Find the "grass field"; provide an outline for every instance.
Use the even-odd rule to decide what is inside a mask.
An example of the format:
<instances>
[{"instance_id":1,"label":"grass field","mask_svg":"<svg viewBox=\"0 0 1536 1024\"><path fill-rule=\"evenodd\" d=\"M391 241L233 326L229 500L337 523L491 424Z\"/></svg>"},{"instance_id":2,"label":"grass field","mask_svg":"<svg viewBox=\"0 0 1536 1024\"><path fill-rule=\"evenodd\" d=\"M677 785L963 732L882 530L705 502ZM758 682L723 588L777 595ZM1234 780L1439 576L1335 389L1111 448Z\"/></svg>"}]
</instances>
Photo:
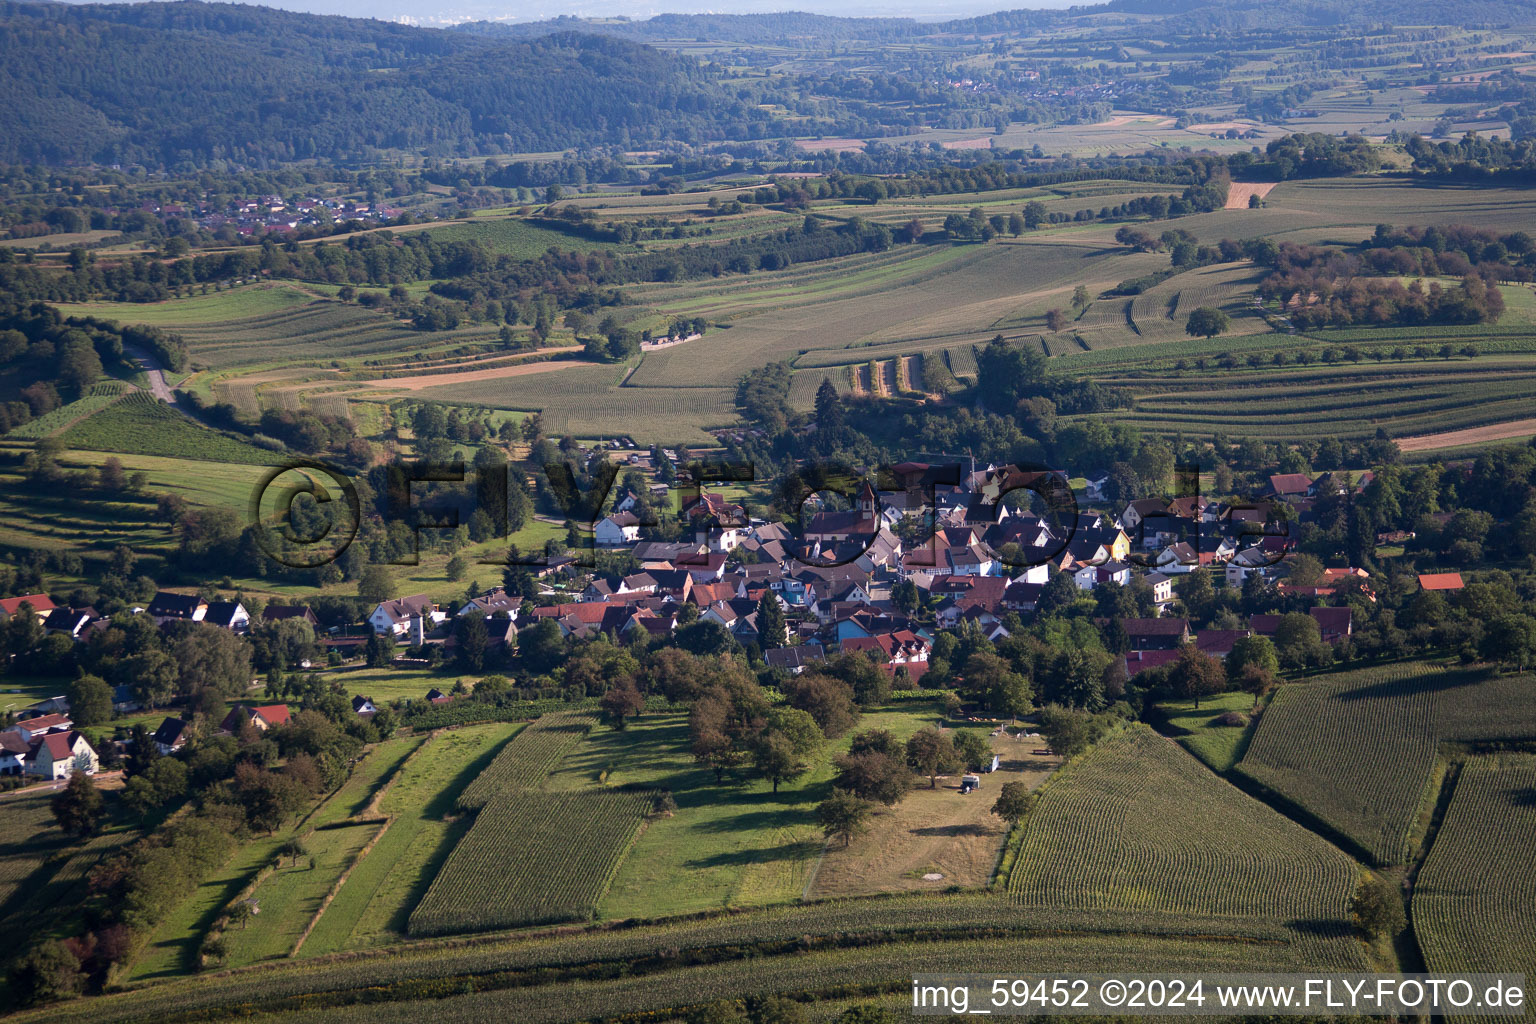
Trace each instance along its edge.
<instances>
[{"instance_id":1,"label":"grass field","mask_svg":"<svg viewBox=\"0 0 1536 1024\"><path fill-rule=\"evenodd\" d=\"M431 238L441 243L458 242L477 242L492 252L522 259L536 258L552 247L565 251L611 250L620 247L610 242L594 241L553 229L530 223L518 217L486 218L477 217L469 221L430 229Z\"/></svg>"},{"instance_id":2,"label":"grass field","mask_svg":"<svg viewBox=\"0 0 1536 1024\"><path fill-rule=\"evenodd\" d=\"M435 735L403 765L396 780L378 802L378 811L390 819L388 827L368 853L357 862L300 951L304 957L395 942L405 935L409 916L470 822L450 818L461 790L490 764L503 744L523 727L517 724L496 724L452 730Z\"/></svg>"},{"instance_id":3,"label":"grass field","mask_svg":"<svg viewBox=\"0 0 1536 1024\"><path fill-rule=\"evenodd\" d=\"M263 867L273 862L278 848L290 839L301 837L317 826L336 823L362 813L372 798L373 792L421 741L405 737L376 745L344 784L307 816L268 836L255 837L240 845L231 861L195 888L158 926L125 977L133 982L183 974L190 969L204 936L227 905ZM302 931L315 907L305 905L305 889L314 887L325 872L318 863L307 879L283 879L273 884L273 903L241 930L228 933L230 952L244 961L285 954Z\"/></svg>"},{"instance_id":4,"label":"grass field","mask_svg":"<svg viewBox=\"0 0 1536 1024\"><path fill-rule=\"evenodd\" d=\"M1408 835L1428 796L1426 792L1440 743L1536 738L1536 710L1529 701L1530 677L1493 676L1487 669L1446 668L1425 662L1335 674L1316 681L1284 684L1268 706L1236 771L1299 806L1380 864L1401 864L1408 856Z\"/></svg>"},{"instance_id":5,"label":"grass field","mask_svg":"<svg viewBox=\"0 0 1536 1024\"><path fill-rule=\"evenodd\" d=\"M1251 713L1254 703L1251 695L1239 692L1215 695L1201 700L1198 707L1190 700L1167 701L1159 705L1159 710L1165 714L1169 730L1188 751L1217 773L1228 771L1241 760L1252 734L1253 726L1231 726L1219 724L1216 720L1228 712Z\"/></svg>"},{"instance_id":6,"label":"grass field","mask_svg":"<svg viewBox=\"0 0 1536 1024\"><path fill-rule=\"evenodd\" d=\"M1453 796L1428 857L1415 882L1411 906L1414 929L1429 970L1437 972L1506 972L1536 975L1536 864L1530 853L1536 846L1536 757L1506 754L1468 759L1459 771Z\"/></svg>"},{"instance_id":7,"label":"grass field","mask_svg":"<svg viewBox=\"0 0 1536 1024\"><path fill-rule=\"evenodd\" d=\"M65 316L82 316L174 329L193 327L215 322L268 316L312 303L315 297L299 287L285 284L258 284L242 286L208 294L149 303L123 303L102 301L82 303L62 303L57 307Z\"/></svg>"},{"instance_id":8,"label":"grass field","mask_svg":"<svg viewBox=\"0 0 1536 1024\"><path fill-rule=\"evenodd\" d=\"M1359 879L1355 863L1328 843L1216 777L1175 744L1144 727L1133 727L1106 740L1043 787L1038 803L1023 822L1020 849L1009 878L1009 894L1026 914L1057 910L1088 911L1124 918L1128 930L1139 913L1154 912L1229 918L1238 929L1242 918L1268 922L1299 922L1350 943L1346 904Z\"/></svg>"}]
</instances>

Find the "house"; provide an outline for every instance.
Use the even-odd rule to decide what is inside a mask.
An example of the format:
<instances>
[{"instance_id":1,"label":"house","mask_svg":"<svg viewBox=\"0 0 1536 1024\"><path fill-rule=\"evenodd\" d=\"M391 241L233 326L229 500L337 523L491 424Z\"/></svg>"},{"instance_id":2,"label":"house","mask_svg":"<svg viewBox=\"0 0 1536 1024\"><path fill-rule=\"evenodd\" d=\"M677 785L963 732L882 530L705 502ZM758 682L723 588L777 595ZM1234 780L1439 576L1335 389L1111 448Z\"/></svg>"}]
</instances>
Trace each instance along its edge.
<instances>
[{"instance_id":1,"label":"house","mask_svg":"<svg viewBox=\"0 0 1536 1024\"><path fill-rule=\"evenodd\" d=\"M441 620L441 613L437 612L429 597L425 593L382 602L370 613L367 620L376 634L402 635L407 632L413 617L426 618L430 616L434 622Z\"/></svg>"},{"instance_id":2,"label":"house","mask_svg":"<svg viewBox=\"0 0 1536 1024\"><path fill-rule=\"evenodd\" d=\"M26 719L6 728L5 732L18 734L25 741L30 743L40 736L56 731L66 731L72 729L73 721L67 714L51 713Z\"/></svg>"},{"instance_id":3,"label":"house","mask_svg":"<svg viewBox=\"0 0 1536 1024\"><path fill-rule=\"evenodd\" d=\"M631 544L639 540L640 534L640 519L631 511L620 511L603 518L594 526L594 540L597 545L603 547L619 547Z\"/></svg>"},{"instance_id":4,"label":"house","mask_svg":"<svg viewBox=\"0 0 1536 1024\"><path fill-rule=\"evenodd\" d=\"M352 709L359 717L370 719L376 714L378 709L371 698L357 694L352 700Z\"/></svg>"},{"instance_id":5,"label":"house","mask_svg":"<svg viewBox=\"0 0 1536 1024\"><path fill-rule=\"evenodd\" d=\"M811 545L830 545L853 541L866 548L883 527L878 496L871 485L865 480L852 509L844 511L816 513L804 529L804 541Z\"/></svg>"},{"instance_id":6,"label":"house","mask_svg":"<svg viewBox=\"0 0 1536 1024\"><path fill-rule=\"evenodd\" d=\"M241 705L232 708L220 725L220 732L232 735L238 733L244 725L248 723L258 730L263 731L288 724L292 718L286 704L276 704L264 706L252 707Z\"/></svg>"},{"instance_id":7,"label":"house","mask_svg":"<svg viewBox=\"0 0 1536 1024\"><path fill-rule=\"evenodd\" d=\"M93 608L76 608L55 607L43 620L44 630L49 633L64 633L75 639L81 639L87 627L99 617Z\"/></svg>"},{"instance_id":8,"label":"house","mask_svg":"<svg viewBox=\"0 0 1536 1024\"><path fill-rule=\"evenodd\" d=\"M1215 658L1223 659L1231 653L1237 641L1251 635L1251 631L1244 629L1206 629L1195 635L1194 642L1200 652Z\"/></svg>"},{"instance_id":9,"label":"house","mask_svg":"<svg viewBox=\"0 0 1536 1024\"><path fill-rule=\"evenodd\" d=\"M161 755L171 755L183 747L189 738L191 723L178 718L166 717L152 735L152 740Z\"/></svg>"},{"instance_id":10,"label":"house","mask_svg":"<svg viewBox=\"0 0 1536 1024\"><path fill-rule=\"evenodd\" d=\"M474 613L478 613L484 616L490 616L505 611L510 618L515 619L521 606L521 599L507 594L504 588L497 586L465 603L457 612L458 617Z\"/></svg>"},{"instance_id":11,"label":"house","mask_svg":"<svg viewBox=\"0 0 1536 1024\"><path fill-rule=\"evenodd\" d=\"M1172 579L1161 572L1151 572L1144 577L1145 582L1152 587L1154 603L1160 606L1171 602L1173 598Z\"/></svg>"},{"instance_id":12,"label":"house","mask_svg":"<svg viewBox=\"0 0 1536 1024\"><path fill-rule=\"evenodd\" d=\"M1313 478L1305 474L1296 473L1273 475L1269 478L1271 495L1284 500L1315 496L1316 490Z\"/></svg>"},{"instance_id":13,"label":"house","mask_svg":"<svg viewBox=\"0 0 1536 1024\"><path fill-rule=\"evenodd\" d=\"M764 658L769 667L783 670L793 675L800 675L808 666L825 661L825 649L818 643L811 643L797 646L776 648L764 652Z\"/></svg>"},{"instance_id":14,"label":"house","mask_svg":"<svg viewBox=\"0 0 1536 1024\"><path fill-rule=\"evenodd\" d=\"M702 491L696 495L688 499L682 504L681 513L689 519L696 521L712 521L720 525L743 525L748 521L743 506L727 501L717 493Z\"/></svg>"},{"instance_id":15,"label":"house","mask_svg":"<svg viewBox=\"0 0 1536 1024\"><path fill-rule=\"evenodd\" d=\"M268 605L263 610L261 616L263 622L271 622L294 618L309 622L312 627L317 627L320 623L312 610L306 606L294 605Z\"/></svg>"},{"instance_id":16,"label":"house","mask_svg":"<svg viewBox=\"0 0 1536 1024\"><path fill-rule=\"evenodd\" d=\"M249 627L250 615L241 603L219 601L208 604L202 621L239 633L245 632Z\"/></svg>"},{"instance_id":17,"label":"house","mask_svg":"<svg viewBox=\"0 0 1536 1024\"><path fill-rule=\"evenodd\" d=\"M1418 581L1422 589L1428 591L1451 591L1463 589L1464 583L1459 572L1419 574Z\"/></svg>"},{"instance_id":18,"label":"house","mask_svg":"<svg viewBox=\"0 0 1536 1024\"><path fill-rule=\"evenodd\" d=\"M59 731L36 738L32 743L24 764L25 773L49 779L67 778L78 769L93 775L99 767L99 760L94 749L81 733L74 731Z\"/></svg>"},{"instance_id":19,"label":"house","mask_svg":"<svg viewBox=\"0 0 1536 1024\"><path fill-rule=\"evenodd\" d=\"M1346 605L1342 607L1314 607L1309 610L1311 615L1318 623L1322 639L1329 643L1337 643L1352 635L1352 609Z\"/></svg>"},{"instance_id":20,"label":"house","mask_svg":"<svg viewBox=\"0 0 1536 1024\"><path fill-rule=\"evenodd\" d=\"M1089 471L1085 476L1085 498L1091 502L1105 502L1108 498L1108 488L1111 478L1110 470L1100 468Z\"/></svg>"},{"instance_id":21,"label":"house","mask_svg":"<svg viewBox=\"0 0 1536 1024\"><path fill-rule=\"evenodd\" d=\"M847 652L860 652L878 650L886 659L883 668L894 677L904 671L907 678L915 682L926 672L929 653L929 643L909 630L900 630L872 636L848 638L840 642L840 650Z\"/></svg>"},{"instance_id":22,"label":"house","mask_svg":"<svg viewBox=\"0 0 1536 1024\"><path fill-rule=\"evenodd\" d=\"M1125 672L1128 679L1143 671L1158 668L1176 661L1179 656L1179 650L1136 650L1127 653L1124 657Z\"/></svg>"},{"instance_id":23,"label":"house","mask_svg":"<svg viewBox=\"0 0 1536 1024\"><path fill-rule=\"evenodd\" d=\"M18 734L11 732L0 733L0 776L11 776L24 774L27 758L30 752L30 744Z\"/></svg>"},{"instance_id":24,"label":"house","mask_svg":"<svg viewBox=\"0 0 1536 1024\"><path fill-rule=\"evenodd\" d=\"M1121 623L1129 637L1131 648L1137 650L1175 650L1190 639L1189 620L1182 618L1157 617L1153 618L1122 618Z\"/></svg>"},{"instance_id":25,"label":"house","mask_svg":"<svg viewBox=\"0 0 1536 1024\"><path fill-rule=\"evenodd\" d=\"M0 599L0 618L7 618L17 613L23 604L29 605L39 618L43 618L56 607L46 594L31 594L12 598Z\"/></svg>"},{"instance_id":26,"label":"house","mask_svg":"<svg viewBox=\"0 0 1536 1024\"><path fill-rule=\"evenodd\" d=\"M186 621L202 621L208 609L208 603L196 595L184 595L161 591L156 593L146 612L154 619L157 625L164 625L169 622Z\"/></svg>"}]
</instances>

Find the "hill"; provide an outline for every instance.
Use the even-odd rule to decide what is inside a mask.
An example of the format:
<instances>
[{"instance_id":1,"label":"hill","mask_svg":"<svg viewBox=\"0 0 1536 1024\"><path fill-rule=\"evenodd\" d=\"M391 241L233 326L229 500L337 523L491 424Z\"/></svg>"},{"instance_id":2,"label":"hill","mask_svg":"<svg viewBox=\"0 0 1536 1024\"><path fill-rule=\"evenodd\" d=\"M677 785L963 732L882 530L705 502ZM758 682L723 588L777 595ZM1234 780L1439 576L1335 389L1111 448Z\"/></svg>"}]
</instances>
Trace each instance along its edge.
<instances>
[{"instance_id":1,"label":"hill","mask_svg":"<svg viewBox=\"0 0 1536 1024\"><path fill-rule=\"evenodd\" d=\"M201 3L72 6L0 4L0 91L10 99L0 111L0 161L143 163L150 166L200 164L224 158L260 164L293 159L357 159L383 150L410 149L438 155L475 155L676 139L743 137L770 117L723 91L699 62L608 36L560 32L532 44L352 19L305 15L263 8Z\"/></svg>"}]
</instances>

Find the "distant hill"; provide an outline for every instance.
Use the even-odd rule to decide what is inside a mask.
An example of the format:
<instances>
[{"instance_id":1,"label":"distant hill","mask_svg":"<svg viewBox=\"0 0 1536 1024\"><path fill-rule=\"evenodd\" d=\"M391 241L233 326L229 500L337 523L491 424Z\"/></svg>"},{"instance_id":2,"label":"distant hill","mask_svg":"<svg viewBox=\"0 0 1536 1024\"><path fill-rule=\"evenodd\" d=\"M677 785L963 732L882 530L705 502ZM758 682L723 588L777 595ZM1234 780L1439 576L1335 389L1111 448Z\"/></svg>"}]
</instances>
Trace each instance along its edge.
<instances>
[{"instance_id":1,"label":"distant hill","mask_svg":"<svg viewBox=\"0 0 1536 1024\"><path fill-rule=\"evenodd\" d=\"M602 144L636 145L656 139L744 137L769 116L720 89L699 62L611 36L561 32L530 42L235 5L178 2L113 5L0 4L0 161L202 164L223 158L259 165L276 160L362 157L380 149L409 148L440 155L523 152Z\"/></svg>"}]
</instances>

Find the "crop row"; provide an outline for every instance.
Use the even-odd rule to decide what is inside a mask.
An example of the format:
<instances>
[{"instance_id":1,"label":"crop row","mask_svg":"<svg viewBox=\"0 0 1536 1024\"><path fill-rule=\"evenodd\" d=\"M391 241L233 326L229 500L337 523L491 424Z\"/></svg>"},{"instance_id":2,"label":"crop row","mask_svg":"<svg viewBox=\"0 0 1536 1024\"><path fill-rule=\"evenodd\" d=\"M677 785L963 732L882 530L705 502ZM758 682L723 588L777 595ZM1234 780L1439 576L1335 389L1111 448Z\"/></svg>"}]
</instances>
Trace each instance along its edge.
<instances>
[{"instance_id":1,"label":"crop row","mask_svg":"<svg viewBox=\"0 0 1536 1024\"><path fill-rule=\"evenodd\" d=\"M498 796L526 789L537 788L564 757L594 726L595 718L590 712L562 711L544 715L533 722L504 747L495 759L465 790L458 800L459 810L476 810L485 806Z\"/></svg>"},{"instance_id":2,"label":"crop row","mask_svg":"<svg viewBox=\"0 0 1536 1024\"><path fill-rule=\"evenodd\" d=\"M415 937L497 929L590 918L650 809L654 798L649 792L585 791L562 793L517 792L500 794L479 812L474 824L455 848L410 918L409 933Z\"/></svg>"},{"instance_id":3,"label":"crop row","mask_svg":"<svg viewBox=\"0 0 1536 1024\"><path fill-rule=\"evenodd\" d=\"M280 460L278 455L198 424L146 392L136 392L70 427L61 438L71 448L256 465L271 465Z\"/></svg>"},{"instance_id":4,"label":"crop row","mask_svg":"<svg viewBox=\"0 0 1536 1024\"><path fill-rule=\"evenodd\" d=\"M1472 758L1461 769L1450 804L1427 861L1415 881L1412 905L1414 926L1428 969L1435 972L1524 972L1528 977L1536 975L1536 810L1536 758L1520 755Z\"/></svg>"},{"instance_id":5,"label":"crop row","mask_svg":"<svg viewBox=\"0 0 1536 1024\"><path fill-rule=\"evenodd\" d=\"M1397 864L1406 859L1408 834L1422 805L1439 744L1536 737L1536 709L1529 700L1530 677L1497 677L1482 669L1445 669L1419 663L1372 672L1344 673L1315 682L1288 684L1269 705L1237 772L1287 799L1347 838L1378 864Z\"/></svg>"},{"instance_id":6,"label":"crop row","mask_svg":"<svg viewBox=\"0 0 1536 1024\"><path fill-rule=\"evenodd\" d=\"M1322 840L1209 773L1179 747L1139 726L1109 739L1046 786L1025 822L1020 849L1008 882L1011 898L1027 907L1135 912L1152 909L1184 914L1331 921L1343 927L1346 903L1357 873L1351 860Z\"/></svg>"}]
</instances>

